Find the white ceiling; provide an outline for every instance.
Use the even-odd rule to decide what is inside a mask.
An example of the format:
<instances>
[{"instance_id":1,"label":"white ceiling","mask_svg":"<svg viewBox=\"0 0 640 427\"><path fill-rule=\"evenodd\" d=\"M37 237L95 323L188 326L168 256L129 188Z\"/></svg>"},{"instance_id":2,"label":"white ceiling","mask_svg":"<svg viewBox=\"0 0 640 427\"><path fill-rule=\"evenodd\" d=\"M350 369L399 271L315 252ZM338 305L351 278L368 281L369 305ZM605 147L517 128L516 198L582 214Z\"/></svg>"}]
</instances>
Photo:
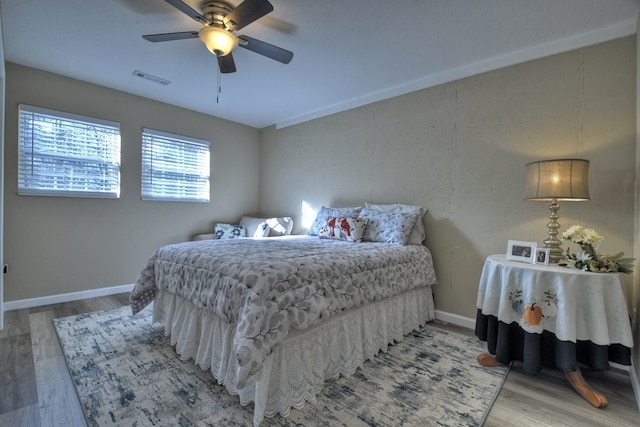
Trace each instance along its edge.
<instances>
[{"instance_id":1,"label":"white ceiling","mask_svg":"<svg viewBox=\"0 0 640 427\"><path fill-rule=\"evenodd\" d=\"M151 43L141 38L143 34L199 30L199 24L162 0L0 0L5 60L75 78L260 128L274 124L284 126L489 70L635 33L640 0L270 0L275 11L237 32L294 51L294 59L285 65L243 49L233 51L238 72L222 75L220 101L216 104L217 62L198 39ZM132 76L135 69L173 82L165 86ZM198 11L200 0L183 0Z\"/></svg>"}]
</instances>

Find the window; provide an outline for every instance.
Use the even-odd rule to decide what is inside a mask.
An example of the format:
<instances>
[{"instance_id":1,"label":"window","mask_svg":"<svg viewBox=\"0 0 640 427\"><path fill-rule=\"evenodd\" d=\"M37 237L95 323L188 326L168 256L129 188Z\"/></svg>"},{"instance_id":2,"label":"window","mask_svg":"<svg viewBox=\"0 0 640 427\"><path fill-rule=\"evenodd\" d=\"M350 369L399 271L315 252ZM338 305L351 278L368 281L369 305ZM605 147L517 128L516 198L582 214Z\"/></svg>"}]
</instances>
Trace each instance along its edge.
<instances>
[{"instance_id":1,"label":"window","mask_svg":"<svg viewBox=\"0 0 640 427\"><path fill-rule=\"evenodd\" d=\"M151 200L208 202L210 193L209 185L210 177L210 145L208 141L177 135L150 129L143 129L142 136L142 200Z\"/></svg>"},{"instance_id":2,"label":"window","mask_svg":"<svg viewBox=\"0 0 640 427\"><path fill-rule=\"evenodd\" d=\"M19 105L19 116L18 194L23 195L67 196L73 197L119 198L120 190L120 129L117 123L25 105Z\"/></svg>"}]
</instances>

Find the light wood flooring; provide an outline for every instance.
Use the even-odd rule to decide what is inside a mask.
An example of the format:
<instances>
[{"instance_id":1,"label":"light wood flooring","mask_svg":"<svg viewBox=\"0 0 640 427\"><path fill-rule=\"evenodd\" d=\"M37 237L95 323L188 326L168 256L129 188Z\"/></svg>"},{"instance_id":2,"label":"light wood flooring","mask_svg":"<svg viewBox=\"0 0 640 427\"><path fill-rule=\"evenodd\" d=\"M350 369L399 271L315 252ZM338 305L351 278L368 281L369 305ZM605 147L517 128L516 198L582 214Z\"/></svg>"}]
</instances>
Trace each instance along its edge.
<instances>
[{"instance_id":1,"label":"light wood flooring","mask_svg":"<svg viewBox=\"0 0 640 427\"><path fill-rule=\"evenodd\" d=\"M5 329L0 332L0 426L17 427L63 426L67 427L86 426L83 415L66 367L51 319L128 304L128 294L115 295L27 309L16 310L5 313ZM485 424L486 427L533 426L574 426L578 427L599 426L640 426L640 413L634 398L631 383L627 373L614 370L606 372L591 372L585 369L582 373L589 384L606 395L609 402L608 407L601 409L593 408L574 391L562 373L551 369L545 369L537 375L525 374L518 364L514 364ZM446 329L454 329L472 336L472 332L449 325L440 325Z\"/></svg>"}]
</instances>

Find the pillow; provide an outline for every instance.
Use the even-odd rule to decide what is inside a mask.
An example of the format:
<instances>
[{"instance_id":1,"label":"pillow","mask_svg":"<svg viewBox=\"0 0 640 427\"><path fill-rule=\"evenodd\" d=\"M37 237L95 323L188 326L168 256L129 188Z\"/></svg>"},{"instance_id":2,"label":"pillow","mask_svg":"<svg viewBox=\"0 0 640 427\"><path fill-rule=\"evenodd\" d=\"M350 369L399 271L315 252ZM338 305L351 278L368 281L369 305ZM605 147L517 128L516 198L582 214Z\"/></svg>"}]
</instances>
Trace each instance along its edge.
<instances>
[{"instance_id":1,"label":"pillow","mask_svg":"<svg viewBox=\"0 0 640 427\"><path fill-rule=\"evenodd\" d=\"M367 218L332 217L328 217L324 225L319 230L318 234L320 238L324 238L349 241L350 242L361 243L365 228L368 222Z\"/></svg>"},{"instance_id":2,"label":"pillow","mask_svg":"<svg viewBox=\"0 0 640 427\"><path fill-rule=\"evenodd\" d=\"M239 225L246 227L246 236L256 238L268 237L269 233L269 226L266 218L260 218L248 216L243 216L240 220Z\"/></svg>"},{"instance_id":3,"label":"pillow","mask_svg":"<svg viewBox=\"0 0 640 427\"><path fill-rule=\"evenodd\" d=\"M270 237L287 235L291 234L293 226L293 220L289 217L260 218L248 216L243 216L239 223L247 228L247 237Z\"/></svg>"},{"instance_id":4,"label":"pillow","mask_svg":"<svg viewBox=\"0 0 640 427\"><path fill-rule=\"evenodd\" d=\"M363 237L363 241L374 241L399 244L403 245L407 244L409 236L420 214L412 213L390 213L373 211L366 208L360 212L360 218L367 218L368 222Z\"/></svg>"},{"instance_id":5,"label":"pillow","mask_svg":"<svg viewBox=\"0 0 640 427\"><path fill-rule=\"evenodd\" d=\"M362 209L362 207L335 208L322 206L318 212L315 219L308 232L308 235L317 236L320 228L324 225L328 217L342 217L357 218L359 214Z\"/></svg>"},{"instance_id":6,"label":"pillow","mask_svg":"<svg viewBox=\"0 0 640 427\"><path fill-rule=\"evenodd\" d=\"M406 243L409 244L414 244L421 245L426 238L426 236L423 219L427 211L427 209L420 206L401 204L373 204L365 203L365 207L370 210L378 212L395 213L418 213L419 215Z\"/></svg>"},{"instance_id":7,"label":"pillow","mask_svg":"<svg viewBox=\"0 0 640 427\"><path fill-rule=\"evenodd\" d=\"M270 218L266 220L269 229L267 233L268 237L290 235L292 231L293 227L293 222L292 218L288 217L277 217L273 218Z\"/></svg>"},{"instance_id":8,"label":"pillow","mask_svg":"<svg viewBox=\"0 0 640 427\"><path fill-rule=\"evenodd\" d=\"M222 224L215 224L215 233L216 239L231 239L235 238L246 237L246 228L240 225Z\"/></svg>"}]
</instances>

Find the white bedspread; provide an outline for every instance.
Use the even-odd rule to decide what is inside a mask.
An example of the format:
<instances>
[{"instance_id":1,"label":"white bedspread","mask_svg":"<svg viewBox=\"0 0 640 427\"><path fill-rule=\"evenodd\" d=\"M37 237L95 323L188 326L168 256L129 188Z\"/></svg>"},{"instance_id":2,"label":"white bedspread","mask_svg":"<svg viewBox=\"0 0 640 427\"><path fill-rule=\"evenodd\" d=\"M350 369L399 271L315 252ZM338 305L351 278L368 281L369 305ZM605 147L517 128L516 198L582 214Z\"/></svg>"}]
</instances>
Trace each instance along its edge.
<instances>
[{"instance_id":1,"label":"white bedspread","mask_svg":"<svg viewBox=\"0 0 640 427\"><path fill-rule=\"evenodd\" d=\"M346 310L373 301L378 301L411 289L436 284L436 278L429 249L418 245L402 246L370 242L357 244L314 237L213 240L174 244L160 248L147 263L141 272L131 296L131 303L134 314L155 298L158 289L184 297L199 308L213 313L230 324L237 324L233 345L237 364L238 387L242 387L250 377L256 373L275 345L282 342L291 331L305 329Z\"/></svg>"}]
</instances>

